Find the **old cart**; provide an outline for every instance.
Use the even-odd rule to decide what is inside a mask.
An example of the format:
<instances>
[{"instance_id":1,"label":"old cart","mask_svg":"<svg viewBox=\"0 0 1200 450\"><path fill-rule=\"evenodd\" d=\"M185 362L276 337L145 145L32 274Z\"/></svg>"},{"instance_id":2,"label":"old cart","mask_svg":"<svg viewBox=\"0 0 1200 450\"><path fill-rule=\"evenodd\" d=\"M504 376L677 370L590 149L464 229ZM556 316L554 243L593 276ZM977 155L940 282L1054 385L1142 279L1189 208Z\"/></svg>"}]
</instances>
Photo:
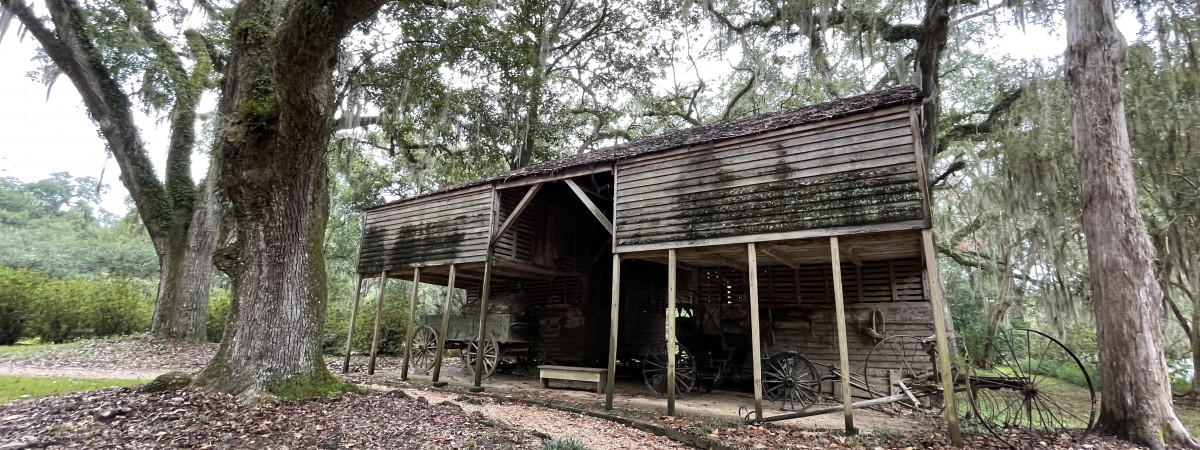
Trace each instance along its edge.
<instances>
[{"instance_id":1,"label":"old cart","mask_svg":"<svg viewBox=\"0 0 1200 450\"><path fill-rule=\"evenodd\" d=\"M951 369L955 383L955 393L960 419L986 429L990 434L1016 448L1029 443L1079 440L1090 432L1095 422L1097 399L1091 379L1082 361L1060 341L1042 332L1026 329L1014 329L1010 331L999 331L983 355L973 355ZM868 356L862 373L851 375L853 388L866 392L866 399L852 403L853 408L891 405L917 410L940 408L943 403L933 336L892 335L879 341ZM764 397L775 399L783 409L797 409L801 411L763 418L762 421L776 421L842 411L842 406L805 411L820 397L821 380L841 379L835 368L826 366L830 374L819 378L812 362L795 353L780 353L764 360L763 385ZM741 418L748 423L756 420L751 412ZM695 359L684 356L690 369Z\"/></svg>"},{"instance_id":2,"label":"old cart","mask_svg":"<svg viewBox=\"0 0 1200 450\"><path fill-rule=\"evenodd\" d=\"M537 323L529 317L515 314L492 314L487 315L487 336L481 350L478 341L479 315L450 315L446 329L445 348L458 350L467 372L473 374L477 358L484 357L484 377L489 377L498 370L509 371L514 367L529 364L536 355ZM442 325L442 314L422 316L414 335L412 355L412 366L415 370L427 372L433 368L437 350L438 330Z\"/></svg>"}]
</instances>

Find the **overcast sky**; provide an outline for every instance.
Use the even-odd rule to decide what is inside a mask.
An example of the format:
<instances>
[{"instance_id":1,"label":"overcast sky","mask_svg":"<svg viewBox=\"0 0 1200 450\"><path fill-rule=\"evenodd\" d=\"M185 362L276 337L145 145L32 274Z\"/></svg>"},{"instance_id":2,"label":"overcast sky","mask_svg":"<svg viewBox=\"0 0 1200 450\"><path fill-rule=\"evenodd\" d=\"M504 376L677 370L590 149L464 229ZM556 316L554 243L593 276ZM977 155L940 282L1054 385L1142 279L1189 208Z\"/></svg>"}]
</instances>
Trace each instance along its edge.
<instances>
[{"instance_id":1,"label":"overcast sky","mask_svg":"<svg viewBox=\"0 0 1200 450\"><path fill-rule=\"evenodd\" d=\"M104 180L110 187L104 195L101 207L122 215L126 210L124 202L127 193L118 180L119 171L114 160L107 160L104 142L98 137L96 127L88 117L79 95L66 77L60 77L47 99L45 86L26 75L37 66L32 60L36 53L36 45L32 37L20 42L13 32L0 43L0 97L3 101L0 110L0 176L11 176L27 182L45 178L56 172L67 172L76 177L90 176L99 177L104 169ZM1005 39L998 39L995 50L1019 58L1045 58L1060 55L1065 48L1064 36L1031 26L1023 31L1013 28ZM140 115L139 124L156 169L161 170L164 163L168 124ZM1130 41L1137 30L1136 22L1122 20L1121 27ZM197 179L202 175L207 162L200 156L193 161Z\"/></svg>"}]
</instances>

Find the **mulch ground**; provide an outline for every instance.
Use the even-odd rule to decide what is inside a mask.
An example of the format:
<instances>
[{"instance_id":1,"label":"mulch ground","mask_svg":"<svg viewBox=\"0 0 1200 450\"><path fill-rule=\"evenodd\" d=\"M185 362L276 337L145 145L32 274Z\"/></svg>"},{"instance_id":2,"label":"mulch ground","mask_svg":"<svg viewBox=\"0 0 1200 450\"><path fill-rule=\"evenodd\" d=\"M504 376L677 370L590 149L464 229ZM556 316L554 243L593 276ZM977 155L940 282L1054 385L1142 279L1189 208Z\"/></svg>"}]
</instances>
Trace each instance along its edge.
<instances>
[{"instance_id":1,"label":"mulch ground","mask_svg":"<svg viewBox=\"0 0 1200 450\"><path fill-rule=\"evenodd\" d=\"M175 392L148 394L133 388L119 388L18 402L0 406L0 450L34 448L204 448L272 449L347 448L446 449L478 448L494 449L537 449L543 446L543 437L512 429L479 414L469 414L452 402L430 404L426 399L383 393L343 394L336 397L248 406L231 396L189 389Z\"/></svg>"},{"instance_id":2,"label":"mulch ground","mask_svg":"<svg viewBox=\"0 0 1200 450\"><path fill-rule=\"evenodd\" d=\"M32 448L350 448L427 449L492 448L539 449L550 436L537 422L564 422L562 411L528 407L517 420L503 408L525 407L516 400L498 401L476 397L436 395L411 384L367 375L361 369L343 377L374 389L366 392L275 404L247 405L230 396L194 390L149 394L135 388L121 388L0 404L0 450ZM938 417L921 420L915 431L899 431L851 437L835 431L808 430L782 425L741 426L729 421L663 417L636 411L620 411L622 417L699 438L725 449L796 449L849 448L873 450L892 449L948 449L948 440ZM215 351L217 345L135 337L118 339L103 339L0 358L0 366L94 369L98 377L114 369L198 371ZM1016 440L1020 448L1055 449L1132 449L1140 447L1106 436L1090 435L1082 443L1052 438L1038 441ZM652 444L648 438L638 441L637 433L615 423L600 421L588 428L579 422L567 427L573 435L604 440L613 448L625 446L622 436L644 445ZM999 449L1010 447L980 430L966 435L966 448ZM599 411L597 404L567 404L580 410ZM399 365L399 358L380 358L380 366ZM333 372L340 371L340 359L328 358ZM430 402L419 395L452 400ZM917 418L899 419L917 423Z\"/></svg>"}]
</instances>

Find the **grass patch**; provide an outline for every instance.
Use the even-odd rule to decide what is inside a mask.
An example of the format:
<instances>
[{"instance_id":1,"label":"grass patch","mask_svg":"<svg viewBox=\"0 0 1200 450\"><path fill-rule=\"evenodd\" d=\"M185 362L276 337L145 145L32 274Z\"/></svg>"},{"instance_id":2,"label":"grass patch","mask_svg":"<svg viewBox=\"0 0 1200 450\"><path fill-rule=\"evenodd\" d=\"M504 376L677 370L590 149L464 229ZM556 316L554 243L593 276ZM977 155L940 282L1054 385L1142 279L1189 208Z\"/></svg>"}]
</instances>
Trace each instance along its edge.
<instances>
[{"instance_id":1,"label":"grass patch","mask_svg":"<svg viewBox=\"0 0 1200 450\"><path fill-rule=\"evenodd\" d=\"M91 379L85 379L58 377L35 377L8 375L0 375L0 404L7 403L13 400L25 397L43 397L75 392L91 391L113 387L129 386L145 383L145 380Z\"/></svg>"},{"instance_id":2,"label":"grass patch","mask_svg":"<svg viewBox=\"0 0 1200 450\"><path fill-rule=\"evenodd\" d=\"M1177 416L1183 424L1190 432L1195 433L1200 432L1200 409L1195 407L1176 404L1175 407L1175 411Z\"/></svg>"}]
</instances>

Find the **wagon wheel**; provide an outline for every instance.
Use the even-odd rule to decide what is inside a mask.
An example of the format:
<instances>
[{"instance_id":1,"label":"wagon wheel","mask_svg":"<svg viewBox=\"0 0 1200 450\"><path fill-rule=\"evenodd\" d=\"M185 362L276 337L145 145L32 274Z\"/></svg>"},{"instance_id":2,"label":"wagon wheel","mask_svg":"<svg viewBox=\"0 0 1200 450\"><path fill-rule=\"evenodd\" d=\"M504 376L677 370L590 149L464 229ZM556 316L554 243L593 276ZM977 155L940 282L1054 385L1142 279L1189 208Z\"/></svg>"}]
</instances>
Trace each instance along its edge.
<instances>
[{"instance_id":1,"label":"wagon wheel","mask_svg":"<svg viewBox=\"0 0 1200 450\"><path fill-rule=\"evenodd\" d=\"M499 346L493 334L489 333L482 350L484 370L483 377L488 378L495 372L497 364L499 360ZM476 360L476 356L479 351L477 340L472 340L467 342L463 352L463 359L468 375L474 375Z\"/></svg>"},{"instance_id":2,"label":"wagon wheel","mask_svg":"<svg viewBox=\"0 0 1200 450\"><path fill-rule=\"evenodd\" d=\"M418 371L427 372L432 369L436 354L437 348L437 338L435 330L428 326L422 326L417 329L413 339L411 354L411 367Z\"/></svg>"},{"instance_id":3,"label":"wagon wheel","mask_svg":"<svg viewBox=\"0 0 1200 450\"><path fill-rule=\"evenodd\" d=\"M815 403L820 398L821 384L820 377L814 364L802 355L792 352L786 352L770 357L763 369L762 374L763 396L778 404L781 410L803 411Z\"/></svg>"},{"instance_id":4,"label":"wagon wheel","mask_svg":"<svg viewBox=\"0 0 1200 450\"><path fill-rule=\"evenodd\" d=\"M868 392L872 397L884 397L892 394L893 388L899 389L898 384L902 383L911 389L915 384L937 385L939 382L935 368L936 352L933 342L926 338L908 335L892 335L878 342L869 352L864 365L863 376Z\"/></svg>"},{"instance_id":5,"label":"wagon wheel","mask_svg":"<svg viewBox=\"0 0 1200 450\"><path fill-rule=\"evenodd\" d=\"M1077 442L1090 432L1095 420L1097 399L1090 377L1080 359L1058 340L1038 331L1023 329L1015 329L1010 332L999 331L980 364L972 364L969 368L967 389L974 419L992 434L1015 448L1023 440L1054 442L1065 436ZM1073 383L1060 379L1073 376Z\"/></svg>"},{"instance_id":6,"label":"wagon wheel","mask_svg":"<svg viewBox=\"0 0 1200 450\"><path fill-rule=\"evenodd\" d=\"M664 345L647 352L642 361L642 371L647 386L657 395L664 396L667 389L667 361L666 346ZM689 349L682 344L676 344L675 363L676 395L693 390L697 376L696 362Z\"/></svg>"}]
</instances>

